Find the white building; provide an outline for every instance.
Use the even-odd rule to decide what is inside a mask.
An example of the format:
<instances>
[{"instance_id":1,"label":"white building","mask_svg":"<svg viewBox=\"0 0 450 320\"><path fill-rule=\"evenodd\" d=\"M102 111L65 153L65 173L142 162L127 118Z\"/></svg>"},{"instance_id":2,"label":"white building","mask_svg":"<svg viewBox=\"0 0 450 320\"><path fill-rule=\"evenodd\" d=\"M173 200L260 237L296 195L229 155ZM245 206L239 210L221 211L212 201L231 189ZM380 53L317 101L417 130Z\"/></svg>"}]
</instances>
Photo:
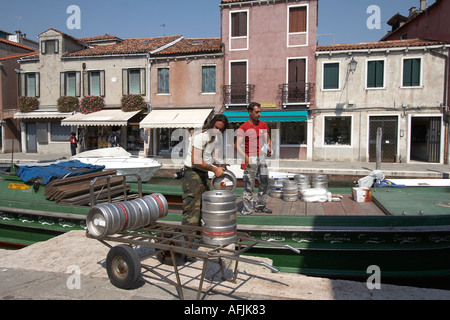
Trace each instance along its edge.
<instances>
[{"instance_id":1,"label":"white building","mask_svg":"<svg viewBox=\"0 0 450 320\"><path fill-rule=\"evenodd\" d=\"M418 161L443 163L446 150L446 129L445 112L447 108L447 89L446 70L450 46L442 42L410 39L404 40L349 44L325 45L317 47L317 82L316 95L317 107L313 112L314 124L313 161L360 161L376 162L376 154L377 128L382 127L382 162L404 162Z\"/></svg>"}]
</instances>

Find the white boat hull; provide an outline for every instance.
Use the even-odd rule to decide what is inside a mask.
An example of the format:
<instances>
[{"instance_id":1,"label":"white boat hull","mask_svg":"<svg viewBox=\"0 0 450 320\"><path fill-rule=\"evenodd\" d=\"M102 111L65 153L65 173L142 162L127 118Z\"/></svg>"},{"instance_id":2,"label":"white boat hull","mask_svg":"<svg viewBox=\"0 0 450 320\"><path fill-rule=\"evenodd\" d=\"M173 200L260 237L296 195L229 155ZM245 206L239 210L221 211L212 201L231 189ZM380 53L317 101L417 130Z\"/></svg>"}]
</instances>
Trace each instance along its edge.
<instances>
[{"instance_id":1,"label":"white boat hull","mask_svg":"<svg viewBox=\"0 0 450 320\"><path fill-rule=\"evenodd\" d=\"M105 169L110 170L117 170L117 175L138 174L142 182L148 182L155 174L161 168L162 164L153 159L133 156L122 148L106 148L104 149L100 149L84 152L72 157L71 159L79 160L81 162L101 166L105 166ZM138 180L131 176L127 181L134 182Z\"/></svg>"}]
</instances>

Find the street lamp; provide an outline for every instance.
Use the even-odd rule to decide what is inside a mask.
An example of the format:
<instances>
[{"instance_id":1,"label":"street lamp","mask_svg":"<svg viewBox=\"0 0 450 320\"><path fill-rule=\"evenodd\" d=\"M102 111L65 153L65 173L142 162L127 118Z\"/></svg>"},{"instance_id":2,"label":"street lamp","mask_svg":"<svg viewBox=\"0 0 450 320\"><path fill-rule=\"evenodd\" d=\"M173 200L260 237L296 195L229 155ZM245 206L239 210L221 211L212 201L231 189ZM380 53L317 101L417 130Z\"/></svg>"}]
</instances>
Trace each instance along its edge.
<instances>
[{"instance_id":1,"label":"street lamp","mask_svg":"<svg viewBox=\"0 0 450 320\"><path fill-rule=\"evenodd\" d=\"M348 67L349 65L349 71L353 73L356 69L358 63L353 57L351 61L350 60Z\"/></svg>"}]
</instances>

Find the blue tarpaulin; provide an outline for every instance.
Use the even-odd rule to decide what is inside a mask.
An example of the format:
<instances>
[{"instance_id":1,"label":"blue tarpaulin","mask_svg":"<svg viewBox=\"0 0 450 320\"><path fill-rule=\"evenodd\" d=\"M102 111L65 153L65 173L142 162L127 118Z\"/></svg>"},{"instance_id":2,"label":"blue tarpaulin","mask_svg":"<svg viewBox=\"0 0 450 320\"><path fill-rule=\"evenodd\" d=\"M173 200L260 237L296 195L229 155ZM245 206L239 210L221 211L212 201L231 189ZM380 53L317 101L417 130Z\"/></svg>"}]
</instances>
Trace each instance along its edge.
<instances>
[{"instance_id":1,"label":"blue tarpaulin","mask_svg":"<svg viewBox=\"0 0 450 320\"><path fill-rule=\"evenodd\" d=\"M65 177L74 176L91 173L103 170L106 167L102 166L97 166L80 162L75 160L76 161L68 161L53 163L47 166L34 165L28 166L20 166L16 173L24 182L28 182L33 181L37 179L42 179L44 186L53 180Z\"/></svg>"}]
</instances>

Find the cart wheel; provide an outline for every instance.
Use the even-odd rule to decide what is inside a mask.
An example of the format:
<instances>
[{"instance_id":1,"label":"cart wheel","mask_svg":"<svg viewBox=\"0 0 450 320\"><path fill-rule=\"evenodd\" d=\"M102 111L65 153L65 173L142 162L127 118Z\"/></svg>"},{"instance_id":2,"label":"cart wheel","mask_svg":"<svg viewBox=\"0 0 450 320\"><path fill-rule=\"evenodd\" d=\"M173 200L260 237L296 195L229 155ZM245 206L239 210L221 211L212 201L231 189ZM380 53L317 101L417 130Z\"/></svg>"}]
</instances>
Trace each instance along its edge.
<instances>
[{"instance_id":1,"label":"cart wheel","mask_svg":"<svg viewBox=\"0 0 450 320\"><path fill-rule=\"evenodd\" d=\"M131 289L139 279L141 274L141 266L140 259L136 251L128 245L119 245L112 248L108 253L106 260L106 265L107 273L111 283L115 286L121 289Z\"/></svg>"}]
</instances>

